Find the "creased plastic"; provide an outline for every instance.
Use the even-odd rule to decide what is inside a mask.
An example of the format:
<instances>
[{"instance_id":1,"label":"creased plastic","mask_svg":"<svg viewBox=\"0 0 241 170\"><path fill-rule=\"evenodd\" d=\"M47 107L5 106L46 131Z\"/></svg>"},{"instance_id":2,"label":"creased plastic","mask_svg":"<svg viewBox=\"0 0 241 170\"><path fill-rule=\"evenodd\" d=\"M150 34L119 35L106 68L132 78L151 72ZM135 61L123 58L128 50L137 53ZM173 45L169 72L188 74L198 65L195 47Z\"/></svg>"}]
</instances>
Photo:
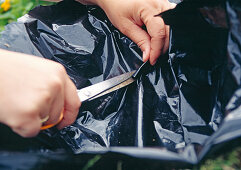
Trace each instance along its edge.
<instances>
[{"instance_id":1,"label":"creased plastic","mask_svg":"<svg viewBox=\"0 0 241 170\"><path fill-rule=\"evenodd\" d=\"M60 162L65 159L76 158L72 162L76 167L81 166L77 162L87 154L99 154L106 155L103 159L117 158L121 159L130 158L133 162L138 161L140 166L130 163L126 165L137 169L146 164L151 170L162 165L169 167L186 167L196 164L203 159L207 154L218 146L228 143L241 136L241 91L240 87L241 75L241 16L241 4L240 0L207 1L189 0L178 4L176 8L160 14L166 24L170 25L170 44L168 54L160 57L155 66L149 69L147 75L143 75L135 82L128 86L84 104L80 108L79 115L74 124L60 131L52 129L43 132L37 137L28 141L28 147L24 145L27 151L29 147L33 150L37 150L39 155L49 152L54 155L59 155L60 159L52 159L50 155L47 163ZM123 73L138 69L142 65L141 52L137 45L117 30L109 21L102 10L94 6L84 6L72 1L64 1L53 6L45 7L37 7L28 14L20 18L18 22L7 26L0 39L0 47L6 49L35 55L56 61L62 64L78 89L94 84ZM42 167L43 162L37 160L34 165L28 167ZM54 151L59 149L64 149L64 153ZM7 148L11 148L11 144L3 145ZM38 144L32 146L33 141ZM58 167L58 163L51 166ZM62 169L66 166L62 163ZM66 157L63 156L67 150ZM0 164L4 163L0 159ZM100 165L105 167L105 163Z\"/></svg>"}]
</instances>

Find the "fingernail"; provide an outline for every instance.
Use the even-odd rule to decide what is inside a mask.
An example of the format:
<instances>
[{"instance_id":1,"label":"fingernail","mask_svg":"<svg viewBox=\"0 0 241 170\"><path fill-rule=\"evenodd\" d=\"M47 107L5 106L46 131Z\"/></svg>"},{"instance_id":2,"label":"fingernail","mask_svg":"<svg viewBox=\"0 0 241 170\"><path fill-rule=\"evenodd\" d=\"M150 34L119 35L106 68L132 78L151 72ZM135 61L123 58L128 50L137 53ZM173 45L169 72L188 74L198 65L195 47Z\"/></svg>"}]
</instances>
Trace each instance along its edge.
<instances>
[{"instance_id":1,"label":"fingernail","mask_svg":"<svg viewBox=\"0 0 241 170\"><path fill-rule=\"evenodd\" d=\"M158 60L153 60L151 63L151 65L155 65L157 61Z\"/></svg>"}]
</instances>

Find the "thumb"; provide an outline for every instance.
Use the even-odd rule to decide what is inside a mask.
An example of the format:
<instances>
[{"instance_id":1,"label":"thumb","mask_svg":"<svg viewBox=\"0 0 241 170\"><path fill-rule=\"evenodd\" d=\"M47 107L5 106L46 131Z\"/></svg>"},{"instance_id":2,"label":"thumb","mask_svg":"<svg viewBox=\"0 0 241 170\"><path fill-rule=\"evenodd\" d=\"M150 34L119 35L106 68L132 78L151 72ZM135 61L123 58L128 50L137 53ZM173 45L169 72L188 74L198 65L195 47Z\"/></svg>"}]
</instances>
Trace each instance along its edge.
<instances>
[{"instance_id":1,"label":"thumb","mask_svg":"<svg viewBox=\"0 0 241 170\"><path fill-rule=\"evenodd\" d=\"M143 53L143 60L144 62L148 60L150 56L151 40L151 38L148 33L144 30L138 25L128 20L127 21L127 22L123 28L119 28L121 32L127 36L134 42L139 46Z\"/></svg>"}]
</instances>

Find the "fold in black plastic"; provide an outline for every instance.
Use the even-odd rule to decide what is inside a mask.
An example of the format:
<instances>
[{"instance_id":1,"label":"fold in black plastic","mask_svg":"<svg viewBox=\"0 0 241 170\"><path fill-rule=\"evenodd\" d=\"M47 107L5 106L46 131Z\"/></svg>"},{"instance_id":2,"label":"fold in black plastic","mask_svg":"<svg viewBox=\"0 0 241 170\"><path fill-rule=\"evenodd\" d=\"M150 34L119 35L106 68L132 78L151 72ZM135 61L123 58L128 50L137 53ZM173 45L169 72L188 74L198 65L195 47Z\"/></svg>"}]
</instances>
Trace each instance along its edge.
<instances>
[{"instance_id":1,"label":"fold in black plastic","mask_svg":"<svg viewBox=\"0 0 241 170\"><path fill-rule=\"evenodd\" d=\"M74 124L60 131L52 129L43 132L37 137L33 139L21 139L23 143L20 148L13 147L17 141L11 140L6 144L7 139L1 139L1 147L12 156L10 150L25 149L19 153L24 155L33 150L38 151L37 158L49 152L55 155L59 155L60 159L46 158L53 167L64 168L71 162L73 166L81 166L78 162L92 154L100 154L104 156L103 160L114 159L132 160L128 165L135 169L143 165L147 165L153 170L160 165L178 167L184 167L196 164L201 160L216 146L239 138L241 134L240 88L241 69L241 28L240 24L241 18L241 4L239 0L208 1L188 0L178 4L176 8L161 14L166 24L170 24L170 43L168 55L160 56L155 66L148 70L147 74L140 76L136 82L126 87L86 103L81 106L78 117ZM18 22L7 26L5 31L1 34L0 47L5 49L27 53L50 59L62 63L78 89L139 68L142 63L141 52L137 45L113 27L102 10L94 6L85 6L73 1L64 1L52 6L35 8L27 15L20 18ZM28 167L43 167L43 159L35 162ZM11 168L11 163L0 160L0 164ZM3 133L14 136L6 128L2 128ZM66 164L53 164L67 159ZM55 152L58 149L63 149L64 153ZM140 162L140 166L132 164L136 161ZM105 164L111 166L111 162Z\"/></svg>"}]
</instances>

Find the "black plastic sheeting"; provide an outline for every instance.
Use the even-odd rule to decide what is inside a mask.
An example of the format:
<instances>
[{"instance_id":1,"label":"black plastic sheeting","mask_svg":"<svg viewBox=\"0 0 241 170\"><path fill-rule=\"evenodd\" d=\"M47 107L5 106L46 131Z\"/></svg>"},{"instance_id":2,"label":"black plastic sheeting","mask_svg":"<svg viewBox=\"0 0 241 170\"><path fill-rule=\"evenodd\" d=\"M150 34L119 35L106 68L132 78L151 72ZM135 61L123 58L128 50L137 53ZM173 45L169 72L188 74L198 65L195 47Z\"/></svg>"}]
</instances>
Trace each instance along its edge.
<instances>
[{"instance_id":1,"label":"black plastic sheeting","mask_svg":"<svg viewBox=\"0 0 241 170\"><path fill-rule=\"evenodd\" d=\"M160 57L155 66L150 68L147 75L142 75L135 83L92 101L85 103L81 106L78 118L74 124L60 131L54 128L44 131L35 138L31 139L24 139L14 134L5 126L1 125L0 167L24 168L79 168L94 154L101 154L102 158L97 164L99 168L112 168L113 160L122 159L129 163L123 166L135 169L155 169L161 166L174 167L189 167L201 161L212 150L241 136L241 90L240 86L241 78L241 0L209 1L188 0L178 4L176 8L160 14L166 24L170 25L170 45L168 54ZM0 47L8 50L21 52L35 55L56 61L64 65L68 74L78 89L139 68L142 63L141 52L138 46L112 26L102 10L94 6L85 6L73 1L63 1L56 5L45 7L37 7L28 14L20 18L18 22L8 25L1 35ZM9 159L16 159L14 166Z\"/></svg>"}]
</instances>

